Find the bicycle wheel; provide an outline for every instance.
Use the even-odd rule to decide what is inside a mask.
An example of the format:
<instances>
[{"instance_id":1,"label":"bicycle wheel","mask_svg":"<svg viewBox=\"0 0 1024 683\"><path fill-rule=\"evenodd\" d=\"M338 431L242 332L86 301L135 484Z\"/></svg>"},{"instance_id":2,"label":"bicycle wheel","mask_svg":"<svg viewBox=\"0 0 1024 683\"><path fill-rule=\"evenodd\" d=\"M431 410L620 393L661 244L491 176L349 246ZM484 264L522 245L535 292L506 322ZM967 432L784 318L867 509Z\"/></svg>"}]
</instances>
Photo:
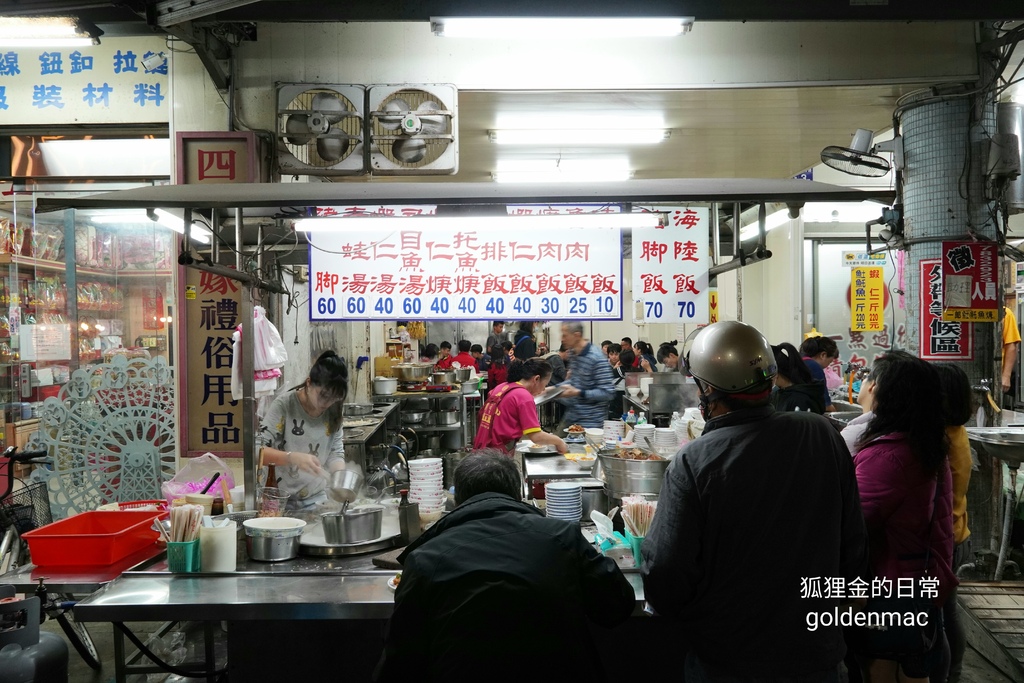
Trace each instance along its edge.
<instances>
[{"instance_id":1,"label":"bicycle wheel","mask_svg":"<svg viewBox=\"0 0 1024 683\"><path fill-rule=\"evenodd\" d=\"M75 620L71 609L59 613L56 618L71 644L88 666L95 670L101 670L100 655L85 625Z\"/></svg>"}]
</instances>

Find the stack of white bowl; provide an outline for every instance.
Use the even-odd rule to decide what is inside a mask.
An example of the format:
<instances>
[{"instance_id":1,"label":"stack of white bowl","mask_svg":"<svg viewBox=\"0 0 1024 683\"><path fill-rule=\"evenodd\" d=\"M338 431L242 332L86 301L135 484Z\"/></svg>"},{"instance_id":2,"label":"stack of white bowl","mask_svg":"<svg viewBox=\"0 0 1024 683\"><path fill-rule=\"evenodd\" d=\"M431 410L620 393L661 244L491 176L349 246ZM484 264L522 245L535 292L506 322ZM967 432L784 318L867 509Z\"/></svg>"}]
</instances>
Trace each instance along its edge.
<instances>
[{"instance_id":1,"label":"stack of white bowl","mask_svg":"<svg viewBox=\"0 0 1024 683\"><path fill-rule=\"evenodd\" d=\"M641 425L636 425L634 428L633 441L636 446L643 448L648 448L648 438L652 444L654 444L656 427L652 424L648 423Z\"/></svg>"},{"instance_id":2,"label":"stack of white bowl","mask_svg":"<svg viewBox=\"0 0 1024 683\"><path fill-rule=\"evenodd\" d=\"M666 456L674 455L679 448L679 438L675 430L668 428L656 428L654 432L653 444L659 455Z\"/></svg>"},{"instance_id":3,"label":"stack of white bowl","mask_svg":"<svg viewBox=\"0 0 1024 683\"><path fill-rule=\"evenodd\" d=\"M422 458L409 460L410 480L410 486L409 501L418 503L420 515L443 512L445 505L445 494L443 486L443 466L441 458Z\"/></svg>"},{"instance_id":4,"label":"stack of white bowl","mask_svg":"<svg viewBox=\"0 0 1024 683\"><path fill-rule=\"evenodd\" d=\"M620 420L605 420L603 426L604 441L618 442L625 435L625 423Z\"/></svg>"},{"instance_id":5,"label":"stack of white bowl","mask_svg":"<svg viewBox=\"0 0 1024 683\"><path fill-rule=\"evenodd\" d=\"M582 485L565 482L550 482L545 485L546 511L546 516L573 522L579 522L582 516Z\"/></svg>"}]
</instances>

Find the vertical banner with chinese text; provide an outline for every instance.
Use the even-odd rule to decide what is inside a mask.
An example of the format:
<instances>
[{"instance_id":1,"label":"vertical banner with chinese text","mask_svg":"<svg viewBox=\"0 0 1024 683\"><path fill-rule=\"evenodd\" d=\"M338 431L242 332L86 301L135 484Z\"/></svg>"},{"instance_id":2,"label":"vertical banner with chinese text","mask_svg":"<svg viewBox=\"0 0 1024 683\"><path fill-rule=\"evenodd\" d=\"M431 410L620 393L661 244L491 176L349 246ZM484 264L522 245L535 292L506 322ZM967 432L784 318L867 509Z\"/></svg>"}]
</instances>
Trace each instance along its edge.
<instances>
[{"instance_id":1,"label":"vertical banner with chinese text","mask_svg":"<svg viewBox=\"0 0 1024 683\"><path fill-rule=\"evenodd\" d=\"M920 260L920 342L919 357L925 360L973 360L972 333L971 325L964 323L945 321L943 317L942 267L939 259Z\"/></svg>"},{"instance_id":2,"label":"vertical banner with chinese text","mask_svg":"<svg viewBox=\"0 0 1024 683\"><path fill-rule=\"evenodd\" d=\"M209 452L222 456L240 457L242 453L242 402L232 401L231 388L232 356L232 334L239 323L240 288L237 282L226 277L192 269L186 269L186 291L190 293L194 287L195 297L184 299L190 353L186 364L187 392L185 407L188 415L187 456L194 456Z\"/></svg>"},{"instance_id":3,"label":"vertical banner with chinese text","mask_svg":"<svg viewBox=\"0 0 1024 683\"><path fill-rule=\"evenodd\" d=\"M189 268L179 268L179 299L185 310L185 325L181 326L179 364L185 365L182 393L187 399L180 413L179 429L184 455L191 457L210 452L222 457L243 457L243 432L255 425L243 425L242 403L231 400L231 377L233 352L231 335L242 321L239 317L241 295L239 283L229 278ZM176 134L177 184L195 184L253 183L259 181L255 135L250 132L180 132Z\"/></svg>"},{"instance_id":4,"label":"vertical banner with chinese text","mask_svg":"<svg viewBox=\"0 0 1024 683\"><path fill-rule=\"evenodd\" d=\"M942 242L941 263L943 300L942 319L949 321L998 322L1001 305L997 290L997 265L998 245L990 242Z\"/></svg>"},{"instance_id":5,"label":"vertical banner with chinese text","mask_svg":"<svg viewBox=\"0 0 1024 683\"><path fill-rule=\"evenodd\" d=\"M634 302L641 304L635 314L637 323L676 322L706 324L709 320L709 300L707 292L709 283L709 213L707 207L642 207L646 210L667 212L667 219L664 226L633 229L632 234L632 291Z\"/></svg>"},{"instance_id":6,"label":"vertical banner with chinese text","mask_svg":"<svg viewBox=\"0 0 1024 683\"><path fill-rule=\"evenodd\" d=\"M882 267L865 267L861 266L852 268L850 301L851 315L850 330L855 332L874 331L881 331L884 327L885 286Z\"/></svg>"}]
</instances>

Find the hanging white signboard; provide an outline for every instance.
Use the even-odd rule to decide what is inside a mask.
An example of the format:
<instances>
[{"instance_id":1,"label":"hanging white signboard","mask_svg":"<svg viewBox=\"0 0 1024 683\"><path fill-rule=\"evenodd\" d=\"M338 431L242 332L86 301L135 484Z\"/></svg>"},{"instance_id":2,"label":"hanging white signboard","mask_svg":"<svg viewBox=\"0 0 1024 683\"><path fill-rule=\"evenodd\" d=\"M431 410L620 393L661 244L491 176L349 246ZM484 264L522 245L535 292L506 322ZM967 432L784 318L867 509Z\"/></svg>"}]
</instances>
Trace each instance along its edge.
<instances>
[{"instance_id":1,"label":"hanging white signboard","mask_svg":"<svg viewBox=\"0 0 1024 683\"><path fill-rule=\"evenodd\" d=\"M647 211L665 212L667 218L663 226L632 229L632 285L633 299L638 305L635 311L635 323L691 323L706 324L709 320L708 288L709 284L709 220L707 207L673 207L649 206L641 208Z\"/></svg>"},{"instance_id":2,"label":"hanging white signboard","mask_svg":"<svg viewBox=\"0 0 1024 683\"><path fill-rule=\"evenodd\" d=\"M352 218L338 231L310 232L310 319L314 321L365 320L621 319L622 277L621 229L614 227L516 227L513 218L507 230L468 229L463 225L436 218L436 225L406 229L373 227L374 218Z\"/></svg>"}]
</instances>

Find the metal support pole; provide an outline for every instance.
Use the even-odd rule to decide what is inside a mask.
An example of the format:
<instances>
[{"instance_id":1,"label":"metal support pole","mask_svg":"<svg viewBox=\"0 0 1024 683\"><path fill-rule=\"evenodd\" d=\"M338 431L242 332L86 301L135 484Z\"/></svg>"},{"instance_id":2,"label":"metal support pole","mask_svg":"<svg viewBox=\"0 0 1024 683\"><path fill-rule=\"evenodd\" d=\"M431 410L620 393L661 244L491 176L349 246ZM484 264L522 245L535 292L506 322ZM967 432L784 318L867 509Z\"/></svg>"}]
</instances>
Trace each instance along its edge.
<instances>
[{"instance_id":1,"label":"metal support pole","mask_svg":"<svg viewBox=\"0 0 1024 683\"><path fill-rule=\"evenodd\" d=\"M716 202L711 204L712 247L712 266L718 265L721 259L719 215L719 204Z\"/></svg>"},{"instance_id":2,"label":"metal support pole","mask_svg":"<svg viewBox=\"0 0 1024 683\"><path fill-rule=\"evenodd\" d=\"M212 234L211 239L211 261L215 264L220 264L220 246L218 238L220 234L220 221L218 212L213 209L211 217L211 230Z\"/></svg>"},{"instance_id":3,"label":"metal support pole","mask_svg":"<svg viewBox=\"0 0 1024 683\"><path fill-rule=\"evenodd\" d=\"M256 510L257 464L256 460L255 435L256 431L254 397L254 326L252 292L250 286L244 286L241 291L240 315L242 332L242 387L243 391L242 406L242 436L245 497L246 510ZM235 241L237 274L245 273L243 250L243 211L238 207L235 211Z\"/></svg>"}]
</instances>

